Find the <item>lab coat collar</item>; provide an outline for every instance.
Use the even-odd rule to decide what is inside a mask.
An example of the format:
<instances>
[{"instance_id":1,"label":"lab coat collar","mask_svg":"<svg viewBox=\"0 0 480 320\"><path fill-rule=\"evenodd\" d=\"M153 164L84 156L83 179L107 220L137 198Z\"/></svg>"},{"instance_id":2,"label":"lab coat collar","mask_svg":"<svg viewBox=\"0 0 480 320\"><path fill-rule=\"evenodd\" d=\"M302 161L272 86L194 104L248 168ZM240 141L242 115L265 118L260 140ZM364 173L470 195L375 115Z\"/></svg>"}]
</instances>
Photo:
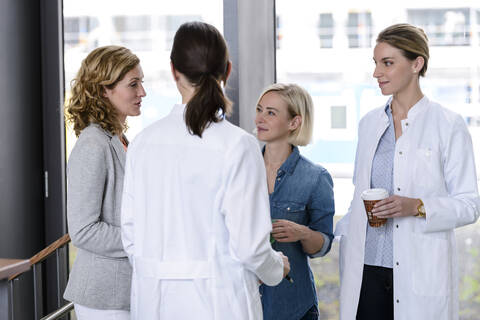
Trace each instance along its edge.
<instances>
[{"instance_id":1,"label":"lab coat collar","mask_svg":"<svg viewBox=\"0 0 480 320\"><path fill-rule=\"evenodd\" d=\"M410 121L414 120L414 118L424 110L425 110L429 103L429 99L424 95L415 105L411 107L407 114L407 119L411 120ZM385 107L385 113L382 114L384 114L386 119L388 120L388 117L386 113L387 109L387 108L391 108L392 97L390 97Z\"/></svg>"},{"instance_id":2,"label":"lab coat collar","mask_svg":"<svg viewBox=\"0 0 480 320\"><path fill-rule=\"evenodd\" d=\"M429 103L429 99L424 95L412 108L411 107L407 114L407 118L411 121L415 119L414 118L424 110L426 110L427 107Z\"/></svg>"},{"instance_id":3,"label":"lab coat collar","mask_svg":"<svg viewBox=\"0 0 480 320\"><path fill-rule=\"evenodd\" d=\"M186 105L187 104L175 104L172 109L170 113L173 114L184 114L185 109Z\"/></svg>"}]
</instances>

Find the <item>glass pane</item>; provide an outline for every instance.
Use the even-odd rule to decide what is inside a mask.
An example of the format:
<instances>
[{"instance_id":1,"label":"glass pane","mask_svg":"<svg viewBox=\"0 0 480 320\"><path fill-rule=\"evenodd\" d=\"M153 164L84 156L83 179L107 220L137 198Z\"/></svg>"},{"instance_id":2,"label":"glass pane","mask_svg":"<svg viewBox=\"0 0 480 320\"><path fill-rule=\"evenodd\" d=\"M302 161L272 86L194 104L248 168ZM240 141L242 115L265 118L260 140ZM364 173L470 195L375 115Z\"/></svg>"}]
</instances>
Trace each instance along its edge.
<instances>
[{"instance_id":1,"label":"glass pane","mask_svg":"<svg viewBox=\"0 0 480 320\"><path fill-rule=\"evenodd\" d=\"M315 122L313 143L301 149L301 153L311 160L324 166L333 175L335 190L336 220L347 212L353 196L353 186L351 182L356 148L358 123L362 116L371 110L385 104L387 97L382 96L376 81L372 76L374 67L372 56L377 34L388 25L407 21L424 28L430 40L430 59L426 78L421 79L422 90L428 97L461 114L465 118L472 136L478 172L480 168L480 62L476 53L480 35L480 9L471 6L471 2L461 1L457 7L449 7L431 0L420 6L414 1L399 4L389 3L387 7L378 6L374 1L343 1L329 2L313 0L296 1L276 0L276 15L281 24L276 31L282 41L276 52L277 82L297 83L307 89L312 96L315 107ZM478 284L480 280L480 255L474 244L479 242L480 224L477 224L456 230L460 265L460 301L461 319L473 319L480 311ZM315 276L322 319L338 319L339 276L338 271L338 246L335 242L331 251L326 257L310 260Z\"/></svg>"},{"instance_id":2,"label":"glass pane","mask_svg":"<svg viewBox=\"0 0 480 320\"><path fill-rule=\"evenodd\" d=\"M174 103L180 102L180 98L170 73L170 52L175 32L181 24L187 21L203 21L215 25L223 34L223 0L213 0L202 2L191 0L165 1L158 1L138 0L133 7L131 2L124 1L106 0L99 1L93 0L78 1L74 0L64 0L65 48L65 75L67 98L70 87L70 82L74 77L80 66L81 61L90 51L99 46L112 44L124 46L133 51L141 59L141 65L145 75L144 83L147 94L142 103L142 114L138 117L132 117L128 119L129 127L127 137L131 140L141 129L168 114ZM68 154L73 144L73 137L69 136L68 145Z\"/></svg>"},{"instance_id":3,"label":"glass pane","mask_svg":"<svg viewBox=\"0 0 480 320\"><path fill-rule=\"evenodd\" d=\"M168 114L175 103L180 103L181 99L171 75L170 66L170 52L175 32L182 23L195 20L210 23L223 33L223 0L197 1L193 0L160 1L138 0L133 3L122 0L64 0L64 29L65 49L64 56L66 99L69 97L70 83L75 76L82 61L90 51L99 46L114 44L124 46L131 50L140 58L145 77L144 84L147 95L142 102L142 114L137 117L131 117L128 121L129 129L126 134L130 141L145 127ZM67 158L76 141L73 130L67 125ZM71 245L70 252L70 264L74 259L77 251Z\"/></svg>"},{"instance_id":4,"label":"glass pane","mask_svg":"<svg viewBox=\"0 0 480 320\"><path fill-rule=\"evenodd\" d=\"M332 106L331 109L331 128L334 129L345 129L346 127L346 106Z\"/></svg>"}]
</instances>

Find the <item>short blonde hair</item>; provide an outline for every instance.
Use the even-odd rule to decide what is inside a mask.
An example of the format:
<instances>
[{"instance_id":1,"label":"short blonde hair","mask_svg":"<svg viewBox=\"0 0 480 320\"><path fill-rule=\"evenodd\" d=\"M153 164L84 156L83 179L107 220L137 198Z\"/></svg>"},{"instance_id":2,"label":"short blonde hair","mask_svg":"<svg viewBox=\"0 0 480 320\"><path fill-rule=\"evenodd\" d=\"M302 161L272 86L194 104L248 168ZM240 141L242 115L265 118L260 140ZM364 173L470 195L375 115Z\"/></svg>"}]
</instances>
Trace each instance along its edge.
<instances>
[{"instance_id":1,"label":"short blonde hair","mask_svg":"<svg viewBox=\"0 0 480 320\"><path fill-rule=\"evenodd\" d=\"M126 129L126 124L120 122L116 110L111 103L108 98L104 97L105 88L112 89L124 78L126 74L137 66L140 62L138 57L125 47L111 45L97 48L94 50L82 61L81 66L76 76L72 81L71 86L71 95L66 104L66 115L67 121L71 122L76 135L79 136L82 130L92 123L97 123L105 130L113 134L121 135Z\"/></svg>"},{"instance_id":2,"label":"short blonde hair","mask_svg":"<svg viewBox=\"0 0 480 320\"><path fill-rule=\"evenodd\" d=\"M406 23L402 23L389 26L379 33L377 39L377 43L386 43L402 51L403 55L408 59L412 61L421 56L424 60L424 64L419 73L420 76L425 76L428 66L429 55L428 38L423 29Z\"/></svg>"},{"instance_id":3,"label":"short blonde hair","mask_svg":"<svg viewBox=\"0 0 480 320\"><path fill-rule=\"evenodd\" d=\"M290 84L276 83L278 84L273 84L264 89L258 100L257 105L264 95L270 92L274 92L280 96L287 104L290 117L300 116L302 120L300 126L292 132L289 137L289 143L295 146L304 146L310 143L312 138L314 112L312 99L309 93L303 88L295 84Z\"/></svg>"}]
</instances>

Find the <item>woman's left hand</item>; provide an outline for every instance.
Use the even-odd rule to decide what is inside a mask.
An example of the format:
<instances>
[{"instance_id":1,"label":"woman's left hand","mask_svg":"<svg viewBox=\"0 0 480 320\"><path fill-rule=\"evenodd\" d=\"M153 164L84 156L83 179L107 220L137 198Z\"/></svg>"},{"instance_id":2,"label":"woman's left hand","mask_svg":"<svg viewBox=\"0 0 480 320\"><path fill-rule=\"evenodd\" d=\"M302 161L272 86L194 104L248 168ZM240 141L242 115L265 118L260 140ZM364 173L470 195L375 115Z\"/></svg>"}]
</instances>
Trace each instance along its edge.
<instances>
[{"instance_id":1,"label":"woman's left hand","mask_svg":"<svg viewBox=\"0 0 480 320\"><path fill-rule=\"evenodd\" d=\"M272 225L272 235L276 241L281 242L294 242L302 240L306 237L307 233L306 226L298 224L288 220L279 219L275 221Z\"/></svg>"},{"instance_id":2,"label":"woman's left hand","mask_svg":"<svg viewBox=\"0 0 480 320\"><path fill-rule=\"evenodd\" d=\"M396 195L393 195L376 203L372 211L374 215L380 218L390 218L410 216L414 216L418 213L417 208L420 204L420 200L413 198L409 198Z\"/></svg>"}]
</instances>

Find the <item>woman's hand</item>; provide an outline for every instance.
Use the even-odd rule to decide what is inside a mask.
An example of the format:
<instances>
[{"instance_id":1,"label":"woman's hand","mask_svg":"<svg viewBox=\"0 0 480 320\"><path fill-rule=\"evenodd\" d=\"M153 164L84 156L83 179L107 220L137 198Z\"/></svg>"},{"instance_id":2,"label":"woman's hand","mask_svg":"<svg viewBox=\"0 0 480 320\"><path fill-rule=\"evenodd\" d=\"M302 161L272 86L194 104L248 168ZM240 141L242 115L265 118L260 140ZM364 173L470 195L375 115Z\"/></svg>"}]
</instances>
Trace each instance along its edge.
<instances>
[{"instance_id":1,"label":"woman's hand","mask_svg":"<svg viewBox=\"0 0 480 320\"><path fill-rule=\"evenodd\" d=\"M305 239L308 233L307 227L303 225L298 224L288 220L279 219L275 221L272 225L272 235L275 240L279 242L294 242Z\"/></svg>"},{"instance_id":2,"label":"woman's hand","mask_svg":"<svg viewBox=\"0 0 480 320\"><path fill-rule=\"evenodd\" d=\"M390 218L410 216L414 216L418 214L417 208L420 204L420 200L413 198L409 198L396 195L393 195L376 203L372 209L372 213L376 216L380 218Z\"/></svg>"}]
</instances>

